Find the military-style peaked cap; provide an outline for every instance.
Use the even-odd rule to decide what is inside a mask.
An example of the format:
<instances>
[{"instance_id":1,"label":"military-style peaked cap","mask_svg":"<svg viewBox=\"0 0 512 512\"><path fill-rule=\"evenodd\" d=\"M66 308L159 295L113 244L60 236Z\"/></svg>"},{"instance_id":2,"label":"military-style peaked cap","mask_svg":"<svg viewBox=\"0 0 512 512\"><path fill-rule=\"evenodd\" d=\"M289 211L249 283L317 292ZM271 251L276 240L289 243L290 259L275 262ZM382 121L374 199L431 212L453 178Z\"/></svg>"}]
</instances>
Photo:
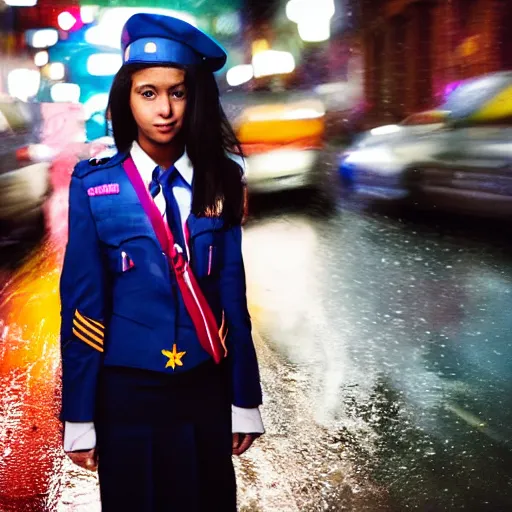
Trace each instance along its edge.
<instances>
[{"instance_id":1,"label":"military-style peaked cap","mask_svg":"<svg viewBox=\"0 0 512 512\"><path fill-rule=\"evenodd\" d=\"M192 25L180 19L168 16L144 13L138 13L129 18L122 30L121 43L124 64L140 63L147 64L174 64L183 66L204 64L212 71L217 71L223 67L227 58L225 50L211 37Z\"/></svg>"}]
</instances>

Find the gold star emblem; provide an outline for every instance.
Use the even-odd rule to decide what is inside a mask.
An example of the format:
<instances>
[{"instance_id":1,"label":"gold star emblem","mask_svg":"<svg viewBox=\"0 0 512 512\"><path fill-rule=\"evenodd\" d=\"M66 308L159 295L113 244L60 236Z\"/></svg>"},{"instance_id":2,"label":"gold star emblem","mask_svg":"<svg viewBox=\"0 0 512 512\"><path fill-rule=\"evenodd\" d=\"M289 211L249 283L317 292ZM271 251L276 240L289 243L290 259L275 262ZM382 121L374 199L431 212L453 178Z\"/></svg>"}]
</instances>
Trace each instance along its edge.
<instances>
[{"instance_id":1,"label":"gold star emblem","mask_svg":"<svg viewBox=\"0 0 512 512\"><path fill-rule=\"evenodd\" d=\"M176 344L173 344L173 348L172 352L168 350L162 350L162 354L169 359L165 367L166 368L170 367L174 370L176 366L183 366L183 362L181 361L182 357L187 353L185 352L177 352L177 348Z\"/></svg>"}]
</instances>

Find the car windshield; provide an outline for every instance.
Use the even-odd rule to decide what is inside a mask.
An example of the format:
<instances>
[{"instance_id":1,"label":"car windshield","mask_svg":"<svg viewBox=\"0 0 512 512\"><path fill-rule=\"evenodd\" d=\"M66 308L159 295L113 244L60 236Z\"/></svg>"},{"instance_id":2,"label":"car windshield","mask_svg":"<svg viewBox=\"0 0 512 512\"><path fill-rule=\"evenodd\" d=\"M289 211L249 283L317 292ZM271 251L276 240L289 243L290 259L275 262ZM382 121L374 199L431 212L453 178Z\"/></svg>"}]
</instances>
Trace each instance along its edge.
<instances>
[{"instance_id":1,"label":"car windshield","mask_svg":"<svg viewBox=\"0 0 512 512\"><path fill-rule=\"evenodd\" d=\"M458 86L449 96L446 102L439 109L449 111L454 115L461 116L475 110L483 103L491 98L507 85L512 84L512 74L508 73L500 73L486 76L465 82Z\"/></svg>"}]
</instances>

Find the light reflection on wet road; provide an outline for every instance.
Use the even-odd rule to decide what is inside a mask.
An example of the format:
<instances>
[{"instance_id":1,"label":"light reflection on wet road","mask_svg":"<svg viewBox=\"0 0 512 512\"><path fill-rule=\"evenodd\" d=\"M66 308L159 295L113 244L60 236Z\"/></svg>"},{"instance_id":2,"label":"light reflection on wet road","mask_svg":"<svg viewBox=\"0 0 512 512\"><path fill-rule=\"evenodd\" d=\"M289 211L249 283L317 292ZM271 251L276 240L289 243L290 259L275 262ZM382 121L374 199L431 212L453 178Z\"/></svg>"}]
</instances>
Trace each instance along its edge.
<instances>
[{"instance_id":1,"label":"light reflection on wet road","mask_svg":"<svg viewBox=\"0 0 512 512\"><path fill-rule=\"evenodd\" d=\"M265 213L247 224L244 239L251 310L257 330L256 342L262 368L267 434L238 465L241 511L387 510L511 510L511 502L512 349L509 336L512 270L505 251L485 243L441 236L421 226L348 210L325 222L294 211L276 210ZM45 244L1 286L0 317L4 322L1 349L0 414L1 494L14 485L17 497L50 489L49 495L38 499L47 505L25 509L18 500L15 510L100 511L96 478L72 466L59 455L60 434L56 414L58 399L53 388L58 377L57 294L58 267L62 250L62 223L65 195L53 198L52 229Z\"/></svg>"},{"instance_id":2,"label":"light reflection on wet road","mask_svg":"<svg viewBox=\"0 0 512 512\"><path fill-rule=\"evenodd\" d=\"M293 366L301 377L312 415L349 453L354 468L387 490L390 509L451 510L510 510L512 503L511 454L512 426L512 349L510 311L512 304L512 270L505 249L480 241L440 234L412 223L347 211L329 222L314 221L293 213L263 220L249 229L246 239L251 298L262 307L257 313L259 330L275 351Z\"/></svg>"}]
</instances>

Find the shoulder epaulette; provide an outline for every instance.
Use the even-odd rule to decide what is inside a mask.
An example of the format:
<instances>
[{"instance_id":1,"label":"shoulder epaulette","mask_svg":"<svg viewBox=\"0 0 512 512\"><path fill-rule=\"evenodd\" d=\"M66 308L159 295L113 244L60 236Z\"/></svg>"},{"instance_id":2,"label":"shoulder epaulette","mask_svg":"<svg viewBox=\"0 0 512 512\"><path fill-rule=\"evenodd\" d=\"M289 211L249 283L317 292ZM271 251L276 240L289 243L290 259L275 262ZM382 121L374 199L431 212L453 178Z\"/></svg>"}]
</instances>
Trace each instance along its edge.
<instances>
[{"instance_id":1,"label":"shoulder epaulette","mask_svg":"<svg viewBox=\"0 0 512 512\"><path fill-rule=\"evenodd\" d=\"M95 158L80 161L75 167L72 175L78 178L82 178L93 172L97 171L117 165L123 161L129 155L126 153L117 153L111 157Z\"/></svg>"}]
</instances>

